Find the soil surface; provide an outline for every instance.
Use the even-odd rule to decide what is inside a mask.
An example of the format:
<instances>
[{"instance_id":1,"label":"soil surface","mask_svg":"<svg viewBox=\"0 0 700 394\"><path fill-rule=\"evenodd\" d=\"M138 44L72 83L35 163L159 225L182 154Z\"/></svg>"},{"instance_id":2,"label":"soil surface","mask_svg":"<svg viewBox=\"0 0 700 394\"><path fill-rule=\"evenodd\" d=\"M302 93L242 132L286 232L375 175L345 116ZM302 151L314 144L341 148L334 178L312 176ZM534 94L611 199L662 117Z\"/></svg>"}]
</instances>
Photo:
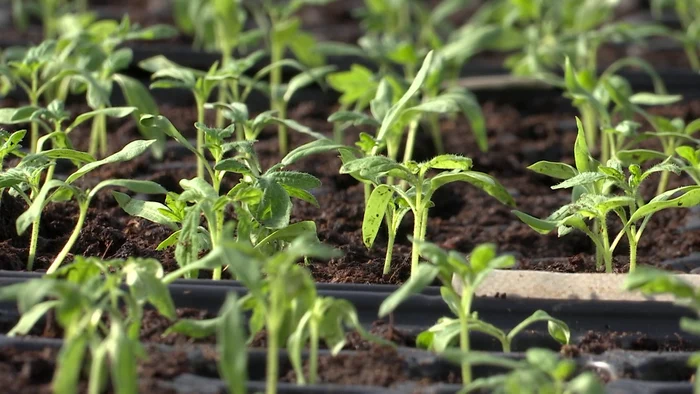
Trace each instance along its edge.
<instances>
[{"instance_id":1,"label":"soil surface","mask_svg":"<svg viewBox=\"0 0 700 394\"><path fill-rule=\"evenodd\" d=\"M47 394L52 393L51 382L57 363L56 361L58 350L53 348L46 348L42 350L21 350L12 346L6 346L0 349L0 383L3 393L14 394ZM141 360L138 365L139 383L139 392L161 394L175 394L175 390L165 389L158 385L158 381L168 381L181 374L190 372L186 354L181 351L174 351L166 353L159 352L146 348L148 358ZM78 388L78 393L87 393L87 376L83 376ZM113 393L111 386L107 392Z\"/></svg>"},{"instance_id":2,"label":"soil surface","mask_svg":"<svg viewBox=\"0 0 700 394\"><path fill-rule=\"evenodd\" d=\"M540 97L490 97L482 101L488 132L489 152L481 152L477 147L467 122L461 118L442 120L441 127L445 144L450 153L462 154L474 159L474 170L489 173L506 186L517 202L517 209L538 217L545 217L570 200L569 191L552 191L553 180L530 171L525 167L539 160L572 162L576 113L562 97L547 92ZM514 254L519 262L517 268L566 272L596 272L592 244L584 234L575 233L559 238L556 234L540 235L519 221L507 207L470 185L454 183L441 188L434 196L435 206L431 209L426 238L444 247L467 253L479 243L494 242L501 251ZM390 275L382 275L386 238L382 229L370 251L362 243L361 226L364 209L363 188L353 177L338 174L340 161L335 153L306 158L291 167L318 176L323 185L314 192L321 208L299 201L294 201L293 220L313 220L317 225L320 240L343 251L344 256L327 262L312 262L308 267L318 282L402 283L409 275L410 245L407 238L412 229L412 216L407 215L398 232ZM172 248L156 252L156 246L171 234L165 226L128 216L119 207L106 189L92 203L87 220L72 253L105 258L150 257L159 259L168 271L176 267ZM638 264L658 265L667 260L686 256L700 247L700 231L684 228L693 215L688 209L662 211L654 216L639 244ZM195 177L194 157L181 149L170 149L161 163L146 155L129 162L106 166L85 177L80 186L89 187L106 178L129 178L153 180L170 190L180 191L179 180ZM75 225L77 208L73 202L51 203L42 214L36 269L46 268L61 248ZM0 269L24 270L28 250L28 233L16 236L15 220L26 208L22 201L4 193L0 207ZM330 135L330 126L324 119L335 110L321 101L302 103L290 112L291 117L316 130ZM116 151L131 141L140 137L132 119L110 121L110 150ZM194 138L194 109L164 105L161 110L186 137ZM274 130L262 133L256 147L264 169L279 161ZM700 100L654 109L655 113L692 120L700 116ZM415 159L424 160L436 154L428 133L419 133ZM626 246L624 239L616 250L615 271L627 271ZM72 134L76 148L87 148L89 129L83 127ZM689 177L672 175L669 188L691 183ZM658 177L651 177L643 191L647 199L651 197ZM291 134L292 147L310 141L305 135ZM353 144L359 130L351 129L346 134L346 143ZM222 190L226 191L235 184L236 178L225 178ZM611 217L611 232L619 227ZM70 111L78 114L84 108L77 106Z\"/></svg>"}]
</instances>

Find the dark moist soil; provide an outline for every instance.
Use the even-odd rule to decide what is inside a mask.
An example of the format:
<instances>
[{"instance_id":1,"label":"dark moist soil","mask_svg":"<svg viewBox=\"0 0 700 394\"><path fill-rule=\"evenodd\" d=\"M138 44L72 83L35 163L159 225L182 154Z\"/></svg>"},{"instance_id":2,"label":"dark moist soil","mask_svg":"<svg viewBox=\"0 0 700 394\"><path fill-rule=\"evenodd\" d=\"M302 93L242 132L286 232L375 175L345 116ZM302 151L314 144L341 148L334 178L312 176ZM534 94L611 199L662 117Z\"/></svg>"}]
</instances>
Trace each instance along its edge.
<instances>
[{"instance_id":1,"label":"dark moist soil","mask_svg":"<svg viewBox=\"0 0 700 394\"><path fill-rule=\"evenodd\" d=\"M518 209L538 217L545 217L571 199L567 191L552 191L553 180L527 170L526 166L540 160L572 162L572 150L575 138L574 112L565 99L549 93L543 93L542 97L507 96L486 98L482 102L488 130L489 152L479 151L466 121L460 118L444 120L441 125L445 144L449 151L474 158L474 169L494 175L514 195ZM427 239L444 247L466 253L482 242L496 242L501 252L513 253L519 262L517 268L566 272L595 272L592 243L582 234L577 233L558 238L556 234L540 235L516 219L511 210L472 186L464 184L450 184L436 192L428 223ZM393 255L391 274L382 276L386 237L381 230L371 251L362 244L363 188L352 177L337 174L340 162L335 153L306 158L291 168L317 175L323 184L315 193L321 208L295 200L293 221L312 220L316 222L320 240L345 252L343 257L326 262L312 262L308 267L318 282L402 283L409 275L410 244L407 239L412 230L412 218L409 213L400 228ZM126 215L107 191L103 191L92 203L85 226L72 253L105 258L150 257L160 259L168 272L176 267L172 248L156 252L155 247L171 233L166 227ZM638 264L657 265L665 260L686 256L700 247L700 230L681 232L690 215L688 210L668 210L655 214L639 245ZM83 180L81 185L88 187L105 178L129 178L153 180L170 190L180 191L179 179L195 177L194 158L179 148L168 151L163 164L145 155L129 162L106 166ZM45 269L62 247L73 228L77 209L74 203L55 203L43 212L36 269ZM0 207L0 269L23 270L27 259L28 233L18 237L15 232L15 220L24 209L24 203L4 193ZM334 109L320 101L302 103L290 112L291 117L330 136L330 126L325 120ZM110 121L110 151L116 151L132 140L140 138L133 119ZM163 106L161 112L190 139L194 137L193 123L196 116L193 108ZM264 169L279 161L274 129L262 134L256 147ZM689 121L700 117L700 100L669 106L653 111L668 116L677 116ZM432 157L435 153L427 133L420 133L415 156L419 161ZM618 245L614 268L616 272L627 271L626 243ZM74 131L73 140L77 148L86 148L89 130L84 128ZM687 176L672 176L669 188L691 183ZM291 145L296 146L309 141L307 137L291 133ZM644 191L648 199L655 187L656 178L652 177ZM346 142L352 144L359 130L348 130ZM224 180L224 191L236 184L234 178ZM79 106L70 110L76 114L83 108Z\"/></svg>"},{"instance_id":2,"label":"dark moist soil","mask_svg":"<svg viewBox=\"0 0 700 394\"><path fill-rule=\"evenodd\" d=\"M52 393L51 382L56 365L57 349L48 348L32 351L19 350L11 345L0 349L0 384L3 393L12 394L47 394ZM159 381L169 381L181 374L190 372L190 367L185 351L173 351L166 354L147 347L145 350L149 358L139 361L138 365L139 383L139 392L146 393L169 394L177 392L173 390L165 389L156 383ZM78 388L78 393L87 393L87 377L83 376ZM107 392L113 392L110 386Z\"/></svg>"}]
</instances>

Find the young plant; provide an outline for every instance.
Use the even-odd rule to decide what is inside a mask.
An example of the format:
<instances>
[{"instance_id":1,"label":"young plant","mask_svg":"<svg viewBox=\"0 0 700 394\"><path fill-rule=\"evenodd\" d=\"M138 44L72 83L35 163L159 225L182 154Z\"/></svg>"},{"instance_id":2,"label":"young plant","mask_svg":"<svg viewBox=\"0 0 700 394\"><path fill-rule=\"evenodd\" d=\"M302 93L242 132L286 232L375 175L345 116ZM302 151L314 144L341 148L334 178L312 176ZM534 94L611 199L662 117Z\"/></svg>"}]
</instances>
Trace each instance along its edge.
<instances>
[{"instance_id":1,"label":"young plant","mask_svg":"<svg viewBox=\"0 0 700 394\"><path fill-rule=\"evenodd\" d=\"M557 210L545 219L538 219L518 211L513 211L517 217L536 231L546 234L556 229L561 237L576 229L585 233L596 246L596 263L599 268L604 264L606 272L611 273L613 253L622 237L626 235L629 246L630 272L636 269L637 248L639 241L653 214L664 209L677 208L687 208L700 204L700 186L687 186L667 191L645 202L640 191L640 185L654 173L668 171L676 173L680 171L670 157L662 162L644 171L636 164L629 165L628 174L624 173L620 160L614 159L603 165L591 158L587 147L581 122L577 119L578 135L574 149L576 168L564 163L557 163L542 161L534 164L528 168L540 174L563 180L551 189L573 188L572 202ZM611 242L607 218L610 213L614 213L621 220L622 228ZM619 195L613 194L613 190L621 190Z\"/></svg>"},{"instance_id":2,"label":"young plant","mask_svg":"<svg viewBox=\"0 0 700 394\"><path fill-rule=\"evenodd\" d=\"M247 244L229 239L224 240L206 256L193 264L200 269L211 269L225 264L249 291L240 301L241 309L252 313L249 323L250 340L264 328L267 334L266 394L276 394L279 370L279 349L292 338L292 344L299 350L299 343L306 338L299 326L307 324L305 317L318 300L313 279L309 271L298 263L302 257L326 259L337 256L335 251L307 236L302 236L293 240L287 248L270 256L264 255ZM346 322L357 323L357 317L351 307L346 304L342 308L332 309L336 312L343 312L334 316L339 320L324 319L323 330L319 331L319 337L323 336L338 348L342 330L336 332L337 326ZM216 325L211 322L179 321L169 331L208 335ZM180 275L177 271L168 275L165 280L175 279ZM289 354L293 359L301 356ZM297 375L302 380L304 375Z\"/></svg>"},{"instance_id":3,"label":"young plant","mask_svg":"<svg viewBox=\"0 0 700 394\"><path fill-rule=\"evenodd\" d=\"M28 97L29 107L38 108L41 100L56 84L71 75L77 74L77 71L69 67L64 67L61 60L74 49L69 46L65 46L66 42L61 42L62 46L58 46L56 41L45 41L40 44L25 51L15 60L10 60L5 64L0 64L0 85L5 84L5 88L20 87ZM30 152L35 153L37 148L37 141L39 137L39 125L32 122L30 136ZM0 112L0 124L12 124L12 118L17 110L13 108L2 108Z\"/></svg>"},{"instance_id":4,"label":"young plant","mask_svg":"<svg viewBox=\"0 0 700 394\"><path fill-rule=\"evenodd\" d=\"M575 360L562 358L557 353L547 349L532 348L526 351L524 359L518 360L477 352L466 353L459 351L447 351L441 356L454 362L502 368L510 371L509 372L494 376L479 378L465 385L459 393L486 392L497 394L539 394L543 393L556 394L605 394L605 387L596 374L590 371L575 375L577 367Z\"/></svg>"},{"instance_id":5,"label":"young plant","mask_svg":"<svg viewBox=\"0 0 700 394\"><path fill-rule=\"evenodd\" d=\"M197 70L181 66L169 60L163 56L159 55L145 60L139 63L140 67L153 73L151 77L154 81L149 88L163 88L167 89L178 88L187 89L194 95L197 112L197 122L201 124L205 123L205 105L214 89L223 85L225 81L235 78L231 71L223 68L219 68L217 63L213 64L207 72ZM201 130L197 130L197 149L198 155L197 176L203 178L205 174L204 140L205 136Z\"/></svg>"},{"instance_id":6,"label":"young plant","mask_svg":"<svg viewBox=\"0 0 700 394\"><path fill-rule=\"evenodd\" d=\"M569 343L570 333L568 327L563 321L553 318L540 309L517 326L508 335L494 326L479 320L477 313L472 311L472 303L479 285L493 270L513 267L515 263L514 256L496 256L496 247L492 244L483 244L476 247L469 256L469 260L455 251L448 252L431 243L421 242L414 247L429 262L419 264L416 271L407 282L385 300L380 307L379 316L383 317L391 313L412 295L419 293L437 278L442 284L440 291L443 299L458 319L443 318L433 327L418 336L419 344L438 351L444 351L457 335L460 351L467 354L470 350L469 331L484 332L497 338L503 343L504 352L510 351L510 344L514 336L528 326L539 321L547 321L550 335L558 341L565 344ZM470 363L462 363L462 374L463 384L469 384L472 380Z\"/></svg>"},{"instance_id":7,"label":"young plant","mask_svg":"<svg viewBox=\"0 0 700 394\"><path fill-rule=\"evenodd\" d=\"M242 242L249 243L259 250L272 254L290 240L301 234L316 234L315 223L308 221L290 224L292 197L317 205L316 198L309 192L320 185L319 180L308 174L283 169L308 155L338 149L340 146L327 139L318 140L300 147L291 152L279 163L263 172L251 141L225 142L233 135L233 128L217 129L197 124L198 129L206 136L206 146L215 161L213 167L205 162L205 168L213 181L210 185L202 178L180 181L184 191L181 195L171 194L165 205L159 203L134 200L123 194L114 194L119 204L128 213L168 226L176 231L158 247L162 248L177 243L176 256L180 265L185 266L197 260L200 249L212 248L219 244L224 235L225 211L230 204L234 207L237 217L236 238ZM141 121L151 127L157 127L197 155L197 151L168 120L162 117L144 116ZM220 188L222 179L228 172L243 175L238 184L224 194ZM205 216L207 229L199 227L199 215ZM220 279L222 267L218 267L214 272L214 279ZM224 158L228 152L236 152L234 157ZM202 233L209 241L201 242Z\"/></svg>"},{"instance_id":8,"label":"young plant","mask_svg":"<svg viewBox=\"0 0 700 394\"><path fill-rule=\"evenodd\" d=\"M393 241L398 224L393 222L402 218L409 208L414 217L413 243L411 266L411 276L415 275L418 267L419 250L414 244L424 241L427 228L429 208L433 205L432 198L436 190L449 183L456 182L470 183L503 203L511 206L515 205L513 198L499 182L488 174L471 170L472 159L455 155L441 155L422 163L412 161L400 163L383 156L354 157L350 150L344 150L342 154L344 163L340 170L341 174L350 174L354 177L376 185L368 200L363 221L363 239L366 246L371 247L384 217L389 212L388 219L393 223L389 228L389 240ZM388 176L406 182L410 189L406 190L399 185L383 182ZM386 271L391 260L392 244L387 249ZM436 175L428 176L430 170L438 170Z\"/></svg>"},{"instance_id":9,"label":"young plant","mask_svg":"<svg viewBox=\"0 0 700 394\"><path fill-rule=\"evenodd\" d=\"M308 4L321 5L330 3L335 0L302 0L287 2L281 2L277 0L263 0L248 3L249 10L259 28L264 34L270 57L269 71L264 74L269 76L270 108L278 113L280 117L284 118L288 99L282 84L282 66L291 66L301 70L305 67L321 67L324 63L326 58L316 48L317 44L315 39L312 35L301 30L301 20L294 15L300 8ZM287 133L284 125L279 125L278 129L280 148L280 153L284 156L288 151ZM285 50L290 50L299 62L290 59L285 59Z\"/></svg>"},{"instance_id":10,"label":"young plant","mask_svg":"<svg viewBox=\"0 0 700 394\"><path fill-rule=\"evenodd\" d=\"M121 21L107 20L92 21L79 28L74 32L64 34L64 38L79 42L74 62L80 73L73 77L62 81L63 89L73 86L75 92L85 92L88 105L95 111L110 107L110 99L115 81L120 88L127 105L138 108L132 115L137 122L142 114L158 114L158 108L153 98L141 82L120 72L131 65L134 50L122 46L127 42L137 40L157 40L172 37L178 33L169 25L155 25L144 28L132 24L127 15ZM98 114L93 120L92 124L90 145L88 153L96 157L106 157L108 149L106 115ZM139 130L146 139L157 139L159 143L152 145L156 157L162 158L164 138L163 134L154 134L154 130L138 125ZM62 91L61 95L65 96L68 91Z\"/></svg>"},{"instance_id":11,"label":"young plant","mask_svg":"<svg viewBox=\"0 0 700 394\"><path fill-rule=\"evenodd\" d=\"M16 300L21 316L19 321L7 335L26 335L49 312L54 313L58 324L64 331L63 344L59 352L52 383L53 392L60 394L74 393L78 391L84 361L89 363L87 393L99 393L105 391L110 380L115 393L136 393L138 389L137 361L147 357L145 350L139 341L140 329L144 308L148 303L167 319L176 319L175 307L167 287L163 282L163 267L154 259L103 260L77 257L73 263L60 269L51 275L0 288L0 300Z\"/></svg>"},{"instance_id":12,"label":"young plant","mask_svg":"<svg viewBox=\"0 0 700 394\"><path fill-rule=\"evenodd\" d=\"M650 267L639 267L636 272L628 274L625 279L624 288L628 291L638 291L644 294L653 296L667 294L673 296L677 304L687 307L696 315L694 318L688 317L682 317L680 321L680 329L694 335L700 335L700 289L696 288L677 276L671 273ZM700 372L700 353L695 352L688 363L696 368L696 377ZM694 393L700 392L700 380L694 379Z\"/></svg>"},{"instance_id":13,"label":"young plant","mask_svg":"<svg viewBox=\"0 0 700 394\"><path fill-rule=\"evenodd\" d=\"M25 155L20 151L21 145L20 145L26 134L26 130L21 130L10 133L0 128L0 174L3 170L4 162L6 157L10 156L10 155L22 158Z\"/></svg>"},{"instance_id":14,"label":"young plant","mask_svg":"<svg viewBox=\"0 0 700 394\"><path fill-rule=\"evenodd\" d=\"M106 164L128 161L142 154L154 141L135 141L127 145L120 151L104 159L96 161L89 155L65 149L56 149L44 152L38 155L45 157L44 165L38 166L36 170L19 180L13 187L17 188L24 183L29 184L33 192L31 198L23 194L29 205L26 211L19 216L16 223L17 232L21 235L29 226L33 226L28 266L30 270L35 256L39 225L43 209L52 201L65 201L75 197L78 204L79 212L75 227L68 240L46 272L51 273L57 270L77 240L87 215L89 205L96 194L106 187L123 187L138 193L165 194L166 190L154 182L123 179L104 180L92 188L84 189L77 186L75 182L90 172ZM51 179L46 181L40 188L38 184L42 167L51 165L47 160L56 158L64 158L77 161L88 162L72 173L66 180Z\"/></svg>"}]
</instances>

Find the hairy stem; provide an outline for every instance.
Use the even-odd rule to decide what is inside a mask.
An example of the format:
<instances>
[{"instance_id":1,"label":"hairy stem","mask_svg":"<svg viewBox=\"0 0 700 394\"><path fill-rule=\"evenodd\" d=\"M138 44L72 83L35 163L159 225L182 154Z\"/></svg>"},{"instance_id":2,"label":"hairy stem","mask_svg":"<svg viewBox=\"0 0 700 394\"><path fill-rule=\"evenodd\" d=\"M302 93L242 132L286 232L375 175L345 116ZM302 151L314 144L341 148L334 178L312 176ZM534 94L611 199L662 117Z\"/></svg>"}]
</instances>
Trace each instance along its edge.
<instances>
[{"instance_id":1,"label":"hairy stem","mask_svg":"<svg viewBox=\"0 0 700 394\"><path fill-rule=\"evenodd\" d=\"M612 273L612 250L610 250L610 243L608 231L607 224L604 219L601 223L601 231L603 247L603 254L605 265L605 269L606 273Z\"/></svg>"},{"instance_id":2,"label":"hairy stem","mask_svg":"<svg viewBox=\"0 0 700 394\"><path fill-rule=\"evenodd\" d=\"M89 204L88 200L84 201L86 202L79 203L79 215L78 220L76 224L72 233L67 242L57 256L48 269L46 274L50 274L54 272L59 268L63 261L70 251L77 240L86 218Z\"/></svg>"},{"instance_id":3,"label":"hairy stem","mask_svg":"<svg viewBox=\"0 0 700 394\"><path fill-rule=\"evenodd\" d=\"M443 140L439 123L439 114L430 114L429 117L430 130L433 140L433 144L438 155L446 153L444 147Z\"/></svg>"},{"instance_id":4,"label":"hairy stem","mask_svg":"<svg viewBox=\"0 0 700 394\"><path fill-rule=\"evenodd\" d=\"M27 267L27 271L32 271L36 255L38 240L40 224L40 215L32 222L32 229L30 237L30 244L28 258Z\"/></svg>"},{"instance_id":5,"label":"hairy stem","mask_svg":"<svg viewBox=\"0 0 700 394\"><path fill-rule=\"evenodd\" d=\"M416 137L417 132L419 124L419 119L415 119L410 122L409 127L406 143L404 154L403 162L406 163L411 160L412 160L415 143Z\"/></svg>"}]
</instances>

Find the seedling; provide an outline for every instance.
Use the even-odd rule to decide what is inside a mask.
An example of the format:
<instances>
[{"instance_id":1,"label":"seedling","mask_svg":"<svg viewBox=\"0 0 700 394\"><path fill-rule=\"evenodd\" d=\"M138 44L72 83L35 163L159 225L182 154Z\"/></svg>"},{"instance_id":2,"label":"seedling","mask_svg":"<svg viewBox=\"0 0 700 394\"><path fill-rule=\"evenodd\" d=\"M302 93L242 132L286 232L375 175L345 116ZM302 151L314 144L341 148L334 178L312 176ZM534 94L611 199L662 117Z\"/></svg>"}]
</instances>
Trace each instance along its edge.
<instances>
[{"instance_id":1,"label":"seedling","mask_svg":"<svg viewBox=\"0 0 700 394\"><path fill-rule=\"evenodd\" d=\"M360 158L353 157L351 151L345 151L343 155L344 163L340 171L376 185L368 200L363 221L363 239L366 246L371 248L384 216L389 212L389 239L392 243L401 219L408 209L414 214L413 246L411 262L411 276L417 274L419 251L415 244L424 241L427 227L429 208L433 205L432 198L436 190L449 183L456 182L470 183L503 203L512 206L516 203L502 185L490 175L472 170L472 159L455 155L441 155L422 163L412 161L402 164L383 156L371 156ZM409 189L405 190L398 185L383 183L388 175L408 183ZM387 258L385 262L385 273L390 267L392 244L387 247ZM438 175L428 176L429 170L439 170Z\"/></svg>"},{"instance_id":2,"label":"seedling","mask_svg":"<svg viewBox=\"0 0 700 394\"><path fill-rule=\"evenodd\" d=\"M76 225L67 242L52 263L47 272L52 273L59 267L77 240L87 215L88 209L91 201L100 190L106 187L123 187L139 193L166 193L165 189L153 182L122 179L104 180L91 189L83 189L75 185L75 181L92 171L106 164L127 161L143 153L155 141L134 141L126 146L120 151L102 160L95 161L90 155L68 149L55 149L25 157L14 172L3 174L3 178L8 179L6 185L18 191L29 205L28 209L18 217L16 224L17 232L21 235L31 224L32 228L30 243L29 259L27 269L31 271L36 252L41 214L46 205L53 201L64 201L74 197L78 202L79 213ZM51 161L60 158L68 159L86 164L80 167L64 181L56 179L51 179L40 185L40 177L44 169L51 165ZM31 198L21 190L28 186L32 191Z\"/></svg>"},{"instance_id":3,"label":"seedling","mask_svg":"<svg viewBox=\"0 0 700 394\"><path fill-rule=\"evenodd\" d=\"M470 330L484 332L497 338L502 342L504 351L509 352L512 338L529 325L539 321L547 321L549 331L553 338L564 344L569 343L570 333L568 327L563 321L553 318L543 311L538 311L518 325L506 335L503 331L479 319L477 313L472 311L472 302L479 284L494 270L512 267L515 263L514 256L496 256L496 246L491 244L483 244L476 247L469 256L469 260L456 252L448 252L431 243L421 242L414 247L429 262L419 264L416 273L402 286L385 300L380 307L379 316L383 317L390 313L411 296L420 292L437 278L442 284L440 291L443 299L458 319L441 318L435 326L420 334L417 340L419 344L440 352L445 350L455 337L459 336L459 348L465 354L470 351L469 334ZM462 378L465 385L471 382L471 367L469 363L462 363ZM461 289L454 285L455 281L461 285Z\"/></svg>"},{"instance_id":4,"label":"seedling","mask_svg":"<svg viewBox=\"0 0 700 394\"><path fill-rule=\"evenodd\" d=\"M224 232L225 210L228 205L233 205L238 217L236 236L238 240L254 245L256 249L272 254L288 241L301 234L316 234L315 223L308 221L290 224L292 197L317 205L317 201L309 191L320 185L320 181L309 174L284 170L286 166L312 154L334 150L340 146L325 138L302 146L289 153L281 162L263 172L253 146L253 141L224 142L234 134L231 126L225 129L210 128L198 123L197 128L206 136L206 147L215 160L214 167L205 162L205 168L213 181L210 185L202 178L180 181L184 191L181 195L171 194L165 205L159 203L134 200L123 194L115 195L121 207L131 214L168 226L176 231L158 247L162 248L177 243L176 256L180 265L185 266L198 259L198 252L207 245L200 240L201 234L207 235L209 247L214 247L221 242ZM199 155L197 151L168 120L160 116L144 116L141 122L152 127L158 127L194 153ZM220 189L221 181L227 173L242 174L240 182L223 196ZM204 215L208 225L207 230L199 227L199 215ZM221 278L221 266L213 274L215 279ZM237 152L235 157L223 158L227 152Z\"/></svg>"},{"instance_id":5,"label":"seedling","mask_svg":"<svg viewBox=\"0 0 700 394\"><path fill-rule=\"evenodd\" d=\"M630 274L625 278L624 289L628 291L639 291L644 294L653 296L666 294L671 295L675 298L675 302L690 309L696 315L694 318L688 317L682 317L680 321L680 328L685 331L694 335L700 335L700 290L696 288L677 276L671 273L649 267L639 267L636 272ZM700 354L696 353L690 358L689 363L693 366L697 368L695 376L700 376ZM694 393L700 392L700 381L694 379Z\"/></svg>"},{"instance_id":6,"label":"seedling","mask_svg":"<svg viewBox=\"0 0 700 394\"><path fill-rule=\"evenodd\" d=\"M72 47L58 47L56 41L45 41L37 46L27 49L19 60L9 60L6 65L0 63L0 83L9 84L4 88L18 86L26 93L29 101L29 107L38 108L42 97L55 85L68 76L77 74L77 70L64 67L59 61L72 51ZM32 122L30 136L30 152L36 152L39 135L39 126ZM16 109L10 108L0 109L0 123L5 124L13 123L11 119L15 114Z\"/></svg>"},{"instance_id":7,"label":"seedling","mask_svg":"<svg viewBox=\"0 0 700 394\"><path fill-rule=\"evenodd\" d=\"M591 158L586 144L581 122L577 118L578 134L574 150L576 168L567 164L542 161L534 164L528 168L534 171L563 181L551 188L556 189L574 188L572 202L557 210L545 219L538 219L518 211L514 211L516 216L536 231L545 234L557 229L560 236L565 235L576 229L585 233L596 246L596 263L599 268L604 264L606 272L612 272L612 261L613 253L622 237L626 235L629 246L630 272L636 269L637 245L653 214L664 209L675 208L688 208L700 204L700 186L687 186L663 192L646 203L640 193L640 184L656 172L668 171L678 173L680 169L668 159L644 171L636 164L630 165L626 175L619 160L611 160L604 166ZM611 242L608 230L607 215L613 211L620 220L623 227ZM621 195L615 195L611 192L616 188L622 191Z\"/></svg>"},{"instance_id":8,"label":"seedling","mask_svg":"<svg viewBox=\"0 0 700 394\"><path fill-rule=\"evenodd\" d=\"M605 388L597 375L593 372L584 372L575 376L577 366L574 360L562 358L555 352L547 349L532 348L526 351L524 360L516 360L484 353L474 352L466 353L459 351L448 351L442 354L443 357L454 362L503 368L510 371L504 374L476 379L468 384L458 393L463 394L475 392L488 392L496 394L538 394L542 393L561 394L575 393L580 394L605 394Z\"/></svg>"},{"instance_id":9,"label":"seedling","mask_svg":"<svg viewBox=\"0 0 700 394\"><path fill-rule=\"evenodd\" d=\"M175 307L166 285L162 281L164 268L154 259L103 260L77 257L73 263L60 269L50 276L3 287L0 291L0 300L17 300L18 308L22 315L19 321L7 335L25 335L49 312L54 313L58 324L64 331L63 345L59 353L52 383L53 392L61 394L75 393L78 389L84 360L89 361L88 393L102 393L110 380L116 393L134 393L138 391L137 360L148 357L139 341L140 328L144 306L149 303L163 316L169 319L176 319Z\"/></svg>"},{"instance_id":10,"label":"seedling","mask_svg":"<svg viewBox=\"0 0 700 394\"><path fill-rule=\"evenodd\" d=\"M129 48L121 47L125 42L137 40L156 40L172 37L177 33L172 27L165 25L155 25L144 28L132 24L127 15L120 22L111 20L90 21L83 26L79 25L76 31L65 34L65 38L77 42L78 48L74 66L80 70L80 74L62 81L62 89L70 87L72 82L78 82L77 87L85 91L88 105L94 110L110 107L110 99L115 81L119 85L127 105L137 107L134 117L137 121L142 114L158 114L158 107L147 89L139 81L120 72L127 68L132 63L133 51ZM106 115L99 114L93 119L89 153L96 157L106 157L108 148L107 140ZM146 139L157 139L158 143L153 146L156 157L162 157L164 137L162 134L155 134L153 130L138 125L140 131ZM65 97L67 92L60 93Z\"/></svg>"},{"instance_id":11,"label":"seedling","mask_svg":"<svg viewBox=\"0 0 700 394\"><path fill-rule=\"evenodd\" d=\"M267 257L247 244L229 239L224 240L206 256L192 265L200 269L208 269L226 265L248 290L248 294L239 301L242 310L253 312L249 323L250 339L263 329L267 330L267 340L266 393L271 394L276 393L278 378L278 351L290 337L299 337L291 342L296 346L300 345L294 342L306 339L302 333L305 328L298 328L317 300L313 278L308 270L297 263L303 257L326 259L338 256L335 251L306 236L302 236L293 240L287 248ZM199 335L208 335L215 325L210 322L182 321L171 327L170 331L195 333ZM328 334L332 343L337 344L339 330L335 331L336 326L348 321L356 323L357 319L351 309L338 308L345 313L334 315L338 320L324 320L332 331L323 331L323 335ZM168 275L166 281L177 278L180 274L176 271Z\"/></svg>"},{"instance_id":12,"label":"seedling","mask_svg":"<svg viewBox=\"0 0 700 394\"><path fill-rule=\"evenodd\" d=\"M20 150L21 146L20 144L24 138L26 134L26 130L21 130L10 133L4 130L0 129L0 174L3 169L4 162L6 157L10 156L23 157L24 155ZM1 198L1 192L0 195Z\"/></svg>"}]
</instances>

